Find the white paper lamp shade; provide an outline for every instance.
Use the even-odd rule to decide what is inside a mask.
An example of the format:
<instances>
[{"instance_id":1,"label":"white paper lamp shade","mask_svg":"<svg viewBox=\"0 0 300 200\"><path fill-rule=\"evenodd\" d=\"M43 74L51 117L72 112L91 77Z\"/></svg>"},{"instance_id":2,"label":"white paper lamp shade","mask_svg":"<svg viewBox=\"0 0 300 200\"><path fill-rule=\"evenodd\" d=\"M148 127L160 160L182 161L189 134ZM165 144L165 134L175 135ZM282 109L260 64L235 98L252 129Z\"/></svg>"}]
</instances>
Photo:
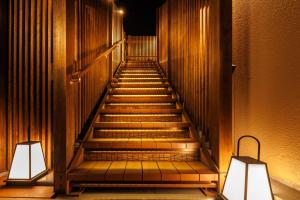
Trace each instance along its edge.
<instances>
[{"instance_id":1,"label":"white paper lamp shade","mask_svg":"<svg viewBox=\"0 0 300 200\"><path fill-rule=\"evenodd\" d=\"M242 200L244 199L245 185L245 178L246 168L246 164L238 160L233 158L228 172L226 180L226 184L224 185L223 194L225 197L231 200Z\"/></svg>"},{"instance_id":2,"label":"white paper lamp shade","mask_svg":"<svg viewBox=\"0 0 300 200\"><path fill-rule=\"evenodd\" d=\"M225 183L222 194L226 199L231 200L273 200L273 196L268 175L267 167L265 163L254 159L249 157L232 157Z\"/></svg>"},{"instance_id":3,"label":"white paper lamp shade","mask_svg":"<svg viewBox=\"0 0 300 200\"><path fill-rule=\"evenodd\" d=\"M8 180L29 180L34 178L47 170L45 163L45 162L42 149L40 142L29 142L31 143L25 142L27 143L21 143L16 145L15 153L14 154L12 163L8 178Z\"/></svg>"},{"instance_id":4,"label":"white paper lamp shade","mask_svg":"<svg viewBox=\"0 0 300 200\"><path fill-rule=\"evenodd\" d=\"M272 200L272 194L269 181L266 165L260 164L249 164L248 167L248 176L247 195L247 200Z\"/></svg>"}]
</instances>

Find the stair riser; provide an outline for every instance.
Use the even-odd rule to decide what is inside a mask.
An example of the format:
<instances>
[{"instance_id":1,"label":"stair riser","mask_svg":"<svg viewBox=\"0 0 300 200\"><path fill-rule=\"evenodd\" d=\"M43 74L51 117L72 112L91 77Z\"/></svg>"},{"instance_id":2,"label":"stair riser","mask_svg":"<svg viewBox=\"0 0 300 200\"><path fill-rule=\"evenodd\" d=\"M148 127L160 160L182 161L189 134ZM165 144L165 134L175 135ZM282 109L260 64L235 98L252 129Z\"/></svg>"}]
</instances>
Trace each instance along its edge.
<instances>
[{"instance_id":1,"label":"stair riser","mask_svg":"<svg viewBox=\"0 0 300 200\"><path fill-rule=\"evenodd\" d=\"M118 78L120 79L115 79L114 81L115 83L120 82L146 82L144 83L149 82L159 82L159 81L163 82L167 81L166 79L158 78L148 78L150 79L146 78L139 79L129 78L131 79Z\"/></svg>"},{"instance_id":2,"label":"stair riser","mask_svg":"<svg viewBox=\"0 0 300 200\"><path fill-rule=\"evenodd\" d=\"M114 116L110 115L110 116L105 115L101 115L100 117L100 121L103 122L178 122L182 121L182 117L180 115L170 116L123 116Z\"/></svg>"},{"instance_id":3,"label":"stair riser","mask_svg":"<svg viewBox=\"0 0 300 200\"><path fill-rule=\"evenodd\" d=\"M189 132L160 132L162 131L154 132L130 132L126 131L122 132L109 132L99 131L95 130L93 136L93 137L98 138L171 138L189 138Z\"/></svg>"},{"instance_id":4,"label":"stair riser","mask_svg":"<svg viewBox=\"0 0 300 200\"><path fill-rule=\"evenodd\" d=\"M129 105L111 105L107 104L106 103L105 108L110 109L114 109L118 110L129 109L135 110L133 109L175 109L176 107L176 105L175 104L169 105L131 105L133 106Z\"/></svg>"},{"instance_id":5,"label":"stair riser","mask_svg":"<svg viewBox=\"0 0 300 200\"><path fill-rule=\"evenodd\" d=\"M109 92L110 95L117 94L149 94L158 95L156 94L161 95L168 95L172 94L172 92L166 89L162 90L113 90Z\"/></svg>"},{"instance_id":6,"label":"stair riser","mask_svg":"<svg viewBox=\"0 0 300 200\"><path fill-rule=\"evenodd\" d=\"M195 161L199 160L199 153L197 152L165 152L160 152L162 153L156 152L141 152L143 151L137 152L124 152L120 151L116 152L100 152L102 151L96 152L92 152L86 151L84 157L85 161Z\"/></svg>"},{"instance_id":7,"label":"stair riser","mask_svg":"<svg viewBox=\"0 0 300 200\"><path fill-rule=\"evenodd\" d=\"M161 84L163 83L159 84L161 83L155 84L146 84L148 83L142 84L137 84L131 83L133 84L111 84L111 87L114 88L134 88L138 87L143 88L154 88L152 87L159 88L168 88L169 86L169 84Z\"/></svg>"},{"instance_id":8,"label":"stair riser","mask_svg":"<svg viewBox=\"0 0 300 200\"><path fill-rule=\"evenodd\" d=\"M174 99L170 96L164 97L135 97L137 98L129 97L116 97L110 96L106 101L106 103L175 103L176 101L176 99Z\"/></svg>"}]
</instances>

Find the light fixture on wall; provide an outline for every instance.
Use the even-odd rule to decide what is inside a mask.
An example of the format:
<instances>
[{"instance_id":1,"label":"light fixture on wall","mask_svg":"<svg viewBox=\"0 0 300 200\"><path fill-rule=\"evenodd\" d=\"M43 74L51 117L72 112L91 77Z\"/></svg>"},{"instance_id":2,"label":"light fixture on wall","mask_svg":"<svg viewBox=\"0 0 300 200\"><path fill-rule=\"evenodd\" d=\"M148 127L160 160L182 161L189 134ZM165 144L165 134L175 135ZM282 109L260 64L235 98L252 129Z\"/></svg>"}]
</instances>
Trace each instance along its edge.
<instances>
[{"instance_id":1,"label":"light fixture on wall","mask_svg":"<svg viewBox=\"0 0 300 200\"><path fill-rule=\"evenodd\" d=\"M219 196L220 199L231 200L274 200L271 187L267 166L268 165L260 160L260 143L258 139L252 136L246 135L239 138L238 143L237 156L232 157L222 193ZM239 156L240 146L240 141L244 138L252 138L257 142L258 146L258 156L257 160L250 157L244 156Z\"/></svg>"},{"instance_id":2,"label":"light fixture on wall","mask_svg":"<svg viewBox=\"0 0 300 200\"><path fill-rule=\"evenodd\" d=\"M117 11L120 15L124 15L125 13L123 9L118 9Z\"/></svg>"},{"instance_id":3,"label":"light fixture on wall","mask_svg":"<svg viewBox=\"0 0 300 200\"><path fill-rule=\"evenodd\" d=\"M7 184L32 184L47 173L47 169L41 144L39 141L30 141L30 130L28 130L28 141L26 142L16 144L15 150L11 166L8 177Z\"/></svg>"}]
</instances>

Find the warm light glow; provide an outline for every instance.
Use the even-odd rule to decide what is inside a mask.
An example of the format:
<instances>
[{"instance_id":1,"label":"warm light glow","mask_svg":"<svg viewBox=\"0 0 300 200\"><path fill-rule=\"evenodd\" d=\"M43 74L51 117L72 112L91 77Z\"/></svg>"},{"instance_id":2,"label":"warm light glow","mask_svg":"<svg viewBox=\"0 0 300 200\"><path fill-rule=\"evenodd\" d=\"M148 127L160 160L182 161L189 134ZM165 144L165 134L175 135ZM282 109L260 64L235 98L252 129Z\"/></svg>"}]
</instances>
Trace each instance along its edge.
<instances>
[{"instance_id":1,"label":"warm light glow","mask_svg":"<svg viewBox=\"0 0 300 200\"><path fill-rule=\"evenodd\" d=\"M123 9L119 9L118 12L120 15L124 15L124 10Z\"/></svg>"},{"instance_id":2,"label":"warm light glow","mask_svg":"<svg viewBox=\"0 0 300 200\"><path fill-rule=\"evenodd\" d=\"M43 153L40 142L33 142L29 143L25 143L17 144L10 171L8 179L20 180L24 180L31 179L45 171L46 169Z\"/></svg>"},{"instance_id":3,"label":"warm light glow","mask_svg":"<svg viewBox=\"0 0 300 200\"><path fill-rule=\"evenodd\" d=\"M36 143L31 145L31 177L34 177L42 172L46 170L46 167L43 154L42 148L40 143Z\"/></svg>"},{"instance_id":4,"label":"warm light glow","mask_svg":"<svg viewBox=\"0 0 300 200\"><path fill-rule=\"evenodd\" d=\"M12 164L9 175L9 179L29 179L29 145L18 144L16 147L15 153L13 159Z\"/></svg>"},{"instance_id":5,"label":"warm light glow","mask_svg":"<svg viewBox=\"0 0 300 200\"><path fill-rule=\"evenodd\" d=\"M224 187L223 194L227 199L232 200L243 200L244 198L245 182L246 164L234 158L233 158L230 165L226 179L226 182Z\"/></svg>"},{"instance_id":6,"label":"warm light glow","mask_svg":"<svg viewBox=\"0 0 300 200\"><path fill-rule=\"evenodd\" d=\"M247 200L272 200L271 189L270 191L269 181L267 173L266 165L253 164L249 164L248 167L248 177L247 196Z\"/></svg>"},{"instance_id":7,"label":"warm light glow","mask_svg":"<svg viewBox=\"0 0 300 200\"><path fill-rule=\"evenodd\" d=\"M273 200L266 164L262 162L253 159L251 160L242 158L242 159L237 157L233 157L229 168L224 187L222 195L229 200Z\"/></svg>"}]
</instances>

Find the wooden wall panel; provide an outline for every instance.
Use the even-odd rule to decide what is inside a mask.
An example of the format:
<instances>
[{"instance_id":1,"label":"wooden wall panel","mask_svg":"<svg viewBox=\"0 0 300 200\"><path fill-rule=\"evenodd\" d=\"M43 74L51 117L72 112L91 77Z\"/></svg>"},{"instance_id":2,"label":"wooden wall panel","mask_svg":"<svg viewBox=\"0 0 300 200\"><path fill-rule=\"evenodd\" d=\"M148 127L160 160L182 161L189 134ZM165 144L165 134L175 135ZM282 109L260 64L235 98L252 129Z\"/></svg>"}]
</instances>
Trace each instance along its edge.
<instances>
[{"instance_id":1,"label":"wooden wall panel","mask_svg":"<svg viewBox=\"0 0 300 200\"><path fill-rule=\"evenodd\" d=\"M203 133L211 144L212 153L212 157L219 167L221 173L226 171L230 157L232 153L231 134L231 0L167 0L158 10L158 48L159 62L166 71L167 68L168 77L180 95L185 108L199 131Z\"/></svg>"},{"instance_id":2,"label":"wooden wall panel","mask_svg":"<svg viewBox=\"0 0 300 200\"><path fill-rule=\"evenodd\" d=\"M114 41L119 39L122 34L122 21L117 16L113 17L116 8L113 3L105 0L55 0L54 17L54 59L54 129L55 135L54 139L55 149L55 158L54 162L55 168L55 191L63 193L67 191L66 171L74 155L75 143L79 141L90 121L93 116L93 111L105 90L108 83L120 57L108 56L104 56L99 61L98 56L110 49ZM87 72L82 74L79 80L74 82L72 78L75 72L81 74L82 70ZM113 51L117 51L122 47L118 47ZM116 30L115 38L113 34ZM63 157L63 160L58 159Z\"/></svg>"},{"instance_id":3,"label":"wooden wall panel","mask_svg":"<svg viewBox=\"0 0 300 200\"><path fill-rule=\"evenodd\" d=\"M155 36L129 36L131 35L127 36L127 49L126 56L127 54L127 59L132 60L149 60L156 61L157 59L157 37Z\"/></svg>"},{"instance_id":4,"label":"wooden wall panel","mask_svg":"<svg viewBox=\"0 0 300 200\"><path fill-rule=\"evenodd\" d=\"M4 55L1 51L2 62L8 61L0 66L3 71L2 76L6 77L0 81L5 81L5 96L1 91L1 102L6 101L5 107L1 107L1 124L4 123L8 126L1 128L1 136L0 140L1 148L1 158L0 169L7 170L10 166L16 143L27 141L29 127L31 134L31 140L36 140L41 141L47 164L49 168L51 167L52 149L52 112L51 108L52 100L51 94L52 88L51 78L52 66L51 62L52 44L52 33L51 29L52 19L52 0L43 0L39 1L33 0L11 0L1 2L1 10L1 14L7 13L5 20L0 24L8 31L8 35L1 35L1 39L4 39L3 48L7 44ZM6 11L2 10L4 4L6 4ZM1 20L5 19L1 17Z\"/></svg>"},{"instance_id":5,"label":"wooden wall panel","mask_svg":"<svg viewBox=\"0 0 300 200\"><path fill-rule=\"evenodd\" d=\"M168 20L169 22L168 13L168 2L166 2L166 3L162 5L160 9L158 9L157 13L158 17L157 28L157 36L158 46L159 48L157 49L158 53L158 61L160 65L163 69L166 75L168 76L168 50L169 52L168 45L169 36L168 27Z\"/></svg>"},{"instance_id":6,"label":"wooden wall panel","mask_svg":"<svg viewBox=\"0 0 300 200\"><path fill-rule=\"evenodd\" d=\"M123 22L123 17L118 11L117 13L118 7L117 9L116 5L113 5L112 20L112 44L114 44L119 41L123 38L123 25L122 20ZM120 62L125 59L122 56L123 52L122 54L124 44L121 45L123 46L121 46L112 52L112 68L113 72L116 71L117 68Z\"/></svg>"},{"instance_id":7,"label":"wooden wall panel","mask_svg":"<svg viewBox=\"0 0 300 200\"><path fill-rule=\"evenodd\" d=\"M7 89L8 83L8 53L7 49L8 49L8 36L9 25L8 21L9 7L9 2L7 1L0 1L0 25L1 23L0 30L0 73L0 172L5 171L7 168L8 163L7 162L7 121L7 99L8 93Z\"/></svg>"}]
</instances>

